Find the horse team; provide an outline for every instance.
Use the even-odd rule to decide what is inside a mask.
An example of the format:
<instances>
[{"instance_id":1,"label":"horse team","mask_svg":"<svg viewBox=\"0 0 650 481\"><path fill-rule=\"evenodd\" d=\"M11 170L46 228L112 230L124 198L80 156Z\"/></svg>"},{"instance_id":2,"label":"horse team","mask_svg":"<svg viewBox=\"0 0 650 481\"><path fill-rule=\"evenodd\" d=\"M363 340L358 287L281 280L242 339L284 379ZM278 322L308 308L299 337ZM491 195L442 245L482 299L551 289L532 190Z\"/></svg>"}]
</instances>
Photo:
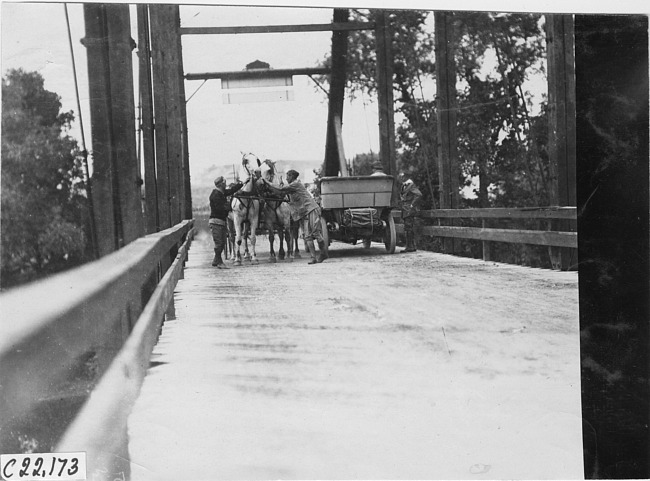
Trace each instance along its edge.
<instances>
[{"instance_id":1,"label":"horse team","mask_svg":"<svg viewBox=\"0 0 650 481\"><path fill-rule=\"evenodd\" d=\"M228 216L228 249L225 257L237 265L241 265L242 261L241 246L244 245L243 259L258 263L256 252L256 232L262 219L268 234L270 245L270 262L277 262L277 258L281 260L287 259L290 263L294 258L301 258L298 247L298 224L292 221L290 207L286 200L270 192L262 182L262 178L273 185L282 186L282 180L277 174L275 163L269 160L262 162L253 153L243 154L240 177L244 182L242 188L233 195L231 201L232 209ZM274 247L275 232L278 232L279 246L277 257ZM285 241L287 248L285 252L284 245Z\"/></svg>"}]
</instances>

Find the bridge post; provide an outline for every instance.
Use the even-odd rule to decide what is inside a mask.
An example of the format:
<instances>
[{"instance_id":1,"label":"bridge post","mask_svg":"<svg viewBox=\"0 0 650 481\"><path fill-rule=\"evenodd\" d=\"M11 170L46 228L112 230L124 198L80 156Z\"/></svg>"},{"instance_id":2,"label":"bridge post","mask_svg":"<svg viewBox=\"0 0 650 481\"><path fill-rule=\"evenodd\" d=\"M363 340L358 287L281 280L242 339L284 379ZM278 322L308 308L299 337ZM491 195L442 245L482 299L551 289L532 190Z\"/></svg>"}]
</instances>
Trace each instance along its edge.
<instances>
[{"instance_id":1,"label":"bridge post","mask_svg":"<svg viewBox=\"0 0 650 481\"><path fill-rule=\"evenodd\" d=\"M574 34L573 15L546 15L546 24L548 91L548 149L550 165L549 173L550 201L551 205L564 206L576 206L576 112ZM549 254L554 268L564 270L577 266L577 251L571 248L549 247ZM577 221L552 221L552 228L558 230L577 231Z\"/></svg>"},{"instance_id":2,"label":"bridge post","mask_svg":"<svg viewBox=\"0 0 650 481\"><path fill-rule=\"evenodd\" d=\"M347 56L347 46L348 32L344 30L332 32L332 52L331 56L332 62L328 108L328 117L325 152L324 176L336 176L340 170L342 176L347 176L346 158L340 158L343 154L342 141L340 134L342 127L343 111L345 91ZM333 23L343 23L349 21L349 11L345 9L334 9Z\"/></svg>"},{"instance_id":3,"label":"bridge post","mask_svg":"<svg viewBox=\"0 0 650 481\"><path fill-rule=\"evenodd\" d=\"M118 249L143 235L140 168L137 160L135 130L132 63L131 56L133 44L130 34L129 5L109 4L85 4L84 8L85 38L81 41L87 48L93 153L93 196L97 231L99 254L103 256Z\"/></svg>"},{"instance_id":4,"label":"bridge post","mask_svg":"<svg viewBox=\"0 0 650 481\"><path fill-rule=\"evenodd\" d=\"M140 3L137 7L138 35L139 79L141 110L140 126L142 138L142 149L144 173L145 207L145 226L147 234L159 232L158 203L158 195L156 181L156 165L154 135L154 123L152 78L149 13L148 6Z\"/></svg>"},{"instance_id":5,"label":"bridge post","mask_svg":"<svg viewBox=\"0 0 650 481\"><path fill-rule=\"evenodd\" d=\"M390 175L397 176L395 149L394 99L393 94L393 60L392 37L389 18L390 11L375 10L376 26L375 30L377 67L377 88L379 116L379 128L380 156L385 172Z\"/></svg>"},{"instance_id":6,"label":"bridge post","mask_svg":"<svg viewBox=\"0 0 650 481\"><path fill-rule=\"evenodd\" d=\"M181 171L182 175L183 194L181 214L183 219L192 219L193 215L192 210L191 183L189 161L189 146L187 121L186 98L182 51L182 38L180 32L180 14L179 7L176 5L176 15L178 19L175 30L178 56L179 94L179 104L181 116L182 157Z\"/></svg>"},{"instance_id":7,"label":"bridge post","mask_svg":"<svg viewBox=\"0 0 650 481\"><path fill-rule=\"evenodd\" d=\"M435 52L436 62L437 108L438 152L440 195L440 209L459 209L459 167L457 145L457 118L456 67L453 48L454 44L453 12L438 12L434 12L435 31ZM452 253L456 252L459 242L451 237L443 239L445 252ZM448 223L453 226L453 220Z\"/></svg>"},{"instance_id":8,"label":"bridge post","mask_svg":"<svg viewBox=\"0 0 650 481\"><path fill-rule=\"evenodd\" d=\"M177 5L151 4L149 8L151 27L153 84L156 140L156 163L158 198L159 226L160 231L178 223L184 213L184 186L182 128L182 118L180 96L180 88L182 67L179 56L178 43L179 14Z\"/></svg>"}]
</instances>

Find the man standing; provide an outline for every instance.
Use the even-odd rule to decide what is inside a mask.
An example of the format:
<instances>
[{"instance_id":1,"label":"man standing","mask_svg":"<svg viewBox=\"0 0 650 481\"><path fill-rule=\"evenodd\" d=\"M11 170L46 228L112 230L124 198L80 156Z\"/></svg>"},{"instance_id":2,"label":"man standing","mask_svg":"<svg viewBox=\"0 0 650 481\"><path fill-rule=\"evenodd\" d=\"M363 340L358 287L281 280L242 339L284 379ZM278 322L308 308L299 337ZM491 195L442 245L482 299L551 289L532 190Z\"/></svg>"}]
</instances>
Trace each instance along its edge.
<instances>
[{"instance_id":1,"label":"man standing","mask_svg":"<svg viewBox=\"0 0 650 481\"><path fill-rule=\"evenodd\" d=\"M228 269L222 260L222 255L227 239L227 218L230 207L229 202L227 198L239 190L244 185L240 182L235 183L231 188L226 189L226 181L224 177L220 176L214 180L215 188L210 195L209 201L211 210L209 224L212 234L214 245L214 251L215 255L211 265L221 269Z\"/></svg>"},{"instance_id":2,"label":"man standing","mask_svg":"<svg viewBox=\"0 0 650 481\"><path fill-rule=\"evenodd\" d=\"M417 250L416 225L419 220L418 217L419 207L422 197L422 193L417 187L411 179L406 178L404 174L400 174L400 180L405 179L401 187L400 197L402 214L406 239L406 248L400 252L405 253L414 252Z\"/></svg>"},{"instance_id":3,"label":"man standing","mask_svg":"<svg viewBox=\"0 0 650 481\"><path fill-rule=\"evenodd\" d=\"M289 185L279 188L274 186L264 179L263 180L266 186L276 193L283 195L288 194L290 199L291 215L293 220L299 222L303 233L303 238L311 256L311 259L308 264L320 263L328 258L322 232L320 213L320 208L305 186L298 179L299 173L293 169L286 172L286 179ZM317 258L314 244L314 238L318 243L320 252Z\"/></svg>"}]
</instances>

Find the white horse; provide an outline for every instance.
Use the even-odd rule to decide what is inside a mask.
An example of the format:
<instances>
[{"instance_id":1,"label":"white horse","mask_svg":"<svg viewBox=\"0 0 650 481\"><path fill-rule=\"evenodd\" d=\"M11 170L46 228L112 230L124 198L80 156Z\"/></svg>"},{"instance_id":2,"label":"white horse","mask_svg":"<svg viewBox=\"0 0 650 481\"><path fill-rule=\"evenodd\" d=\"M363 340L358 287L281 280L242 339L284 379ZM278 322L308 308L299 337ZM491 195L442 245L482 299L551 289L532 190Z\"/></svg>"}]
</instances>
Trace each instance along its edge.
<instances>
[{"instance_id":1,"label":"white horse","mask_svg":"<svg viewBox=\"0 0 650 481\"><path fill-rule=\"evenodd\" d=\"M293 252L293 239L291 225L291 213L289 205L286 200L280 197L269 189L264 189L264 183L260 179L258 182L259 191L263 193L264 201L263 212L264 222L268 233L270 245L270 253L269 262L276 262L276 257L274 246L275 231L277 227L279 242L279 251L278 256L281 261L285 259L284 241L286 237L287 250L286 253L288 262L292 262L294 257ZM267 159L260 166L261 177L275 187L280 187L283 185L281 180L276 173L275 162Z\"/></svg>"},{"instance_id":2,"label":"white horse","mask_svg":"<svg viewBox=\"0 0 650 481\"><path fill-rule=\"evenodd\" d=\"M240 248L245 236L250 239L251 249L251 253L245 252L244 258L254 263L258 263L255 247L256 243L256 231L258 226L260 209L260 201L256 189L256 171L259 167L261 161L253 154L249 153L243 155L242 160L241 178L246 179L243 186L238 192L234 194L231 202L235 235L236 250L233 262L238 265L241 265L241 259Z\"/></svg>"}]
</instances>

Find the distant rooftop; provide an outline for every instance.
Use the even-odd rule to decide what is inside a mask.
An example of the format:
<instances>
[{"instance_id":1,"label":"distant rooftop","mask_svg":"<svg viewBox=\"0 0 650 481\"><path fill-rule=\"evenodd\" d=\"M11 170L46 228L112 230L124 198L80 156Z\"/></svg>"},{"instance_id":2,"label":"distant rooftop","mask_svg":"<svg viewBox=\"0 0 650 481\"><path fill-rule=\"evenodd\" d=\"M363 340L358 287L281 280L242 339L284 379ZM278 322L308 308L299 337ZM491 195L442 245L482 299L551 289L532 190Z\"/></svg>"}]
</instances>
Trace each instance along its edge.
<instances>
[{"instance_id":1,"label":"distant rooftop","mask_svg":"<svg viewBox=\"0 0 650 481\"><path fill-rule=\"evenodd\" d=\"M246 65L246 70L261 69L270 69L270 64L267 63L259 60L256 60Z\"/></svg>"}]
</instances>

